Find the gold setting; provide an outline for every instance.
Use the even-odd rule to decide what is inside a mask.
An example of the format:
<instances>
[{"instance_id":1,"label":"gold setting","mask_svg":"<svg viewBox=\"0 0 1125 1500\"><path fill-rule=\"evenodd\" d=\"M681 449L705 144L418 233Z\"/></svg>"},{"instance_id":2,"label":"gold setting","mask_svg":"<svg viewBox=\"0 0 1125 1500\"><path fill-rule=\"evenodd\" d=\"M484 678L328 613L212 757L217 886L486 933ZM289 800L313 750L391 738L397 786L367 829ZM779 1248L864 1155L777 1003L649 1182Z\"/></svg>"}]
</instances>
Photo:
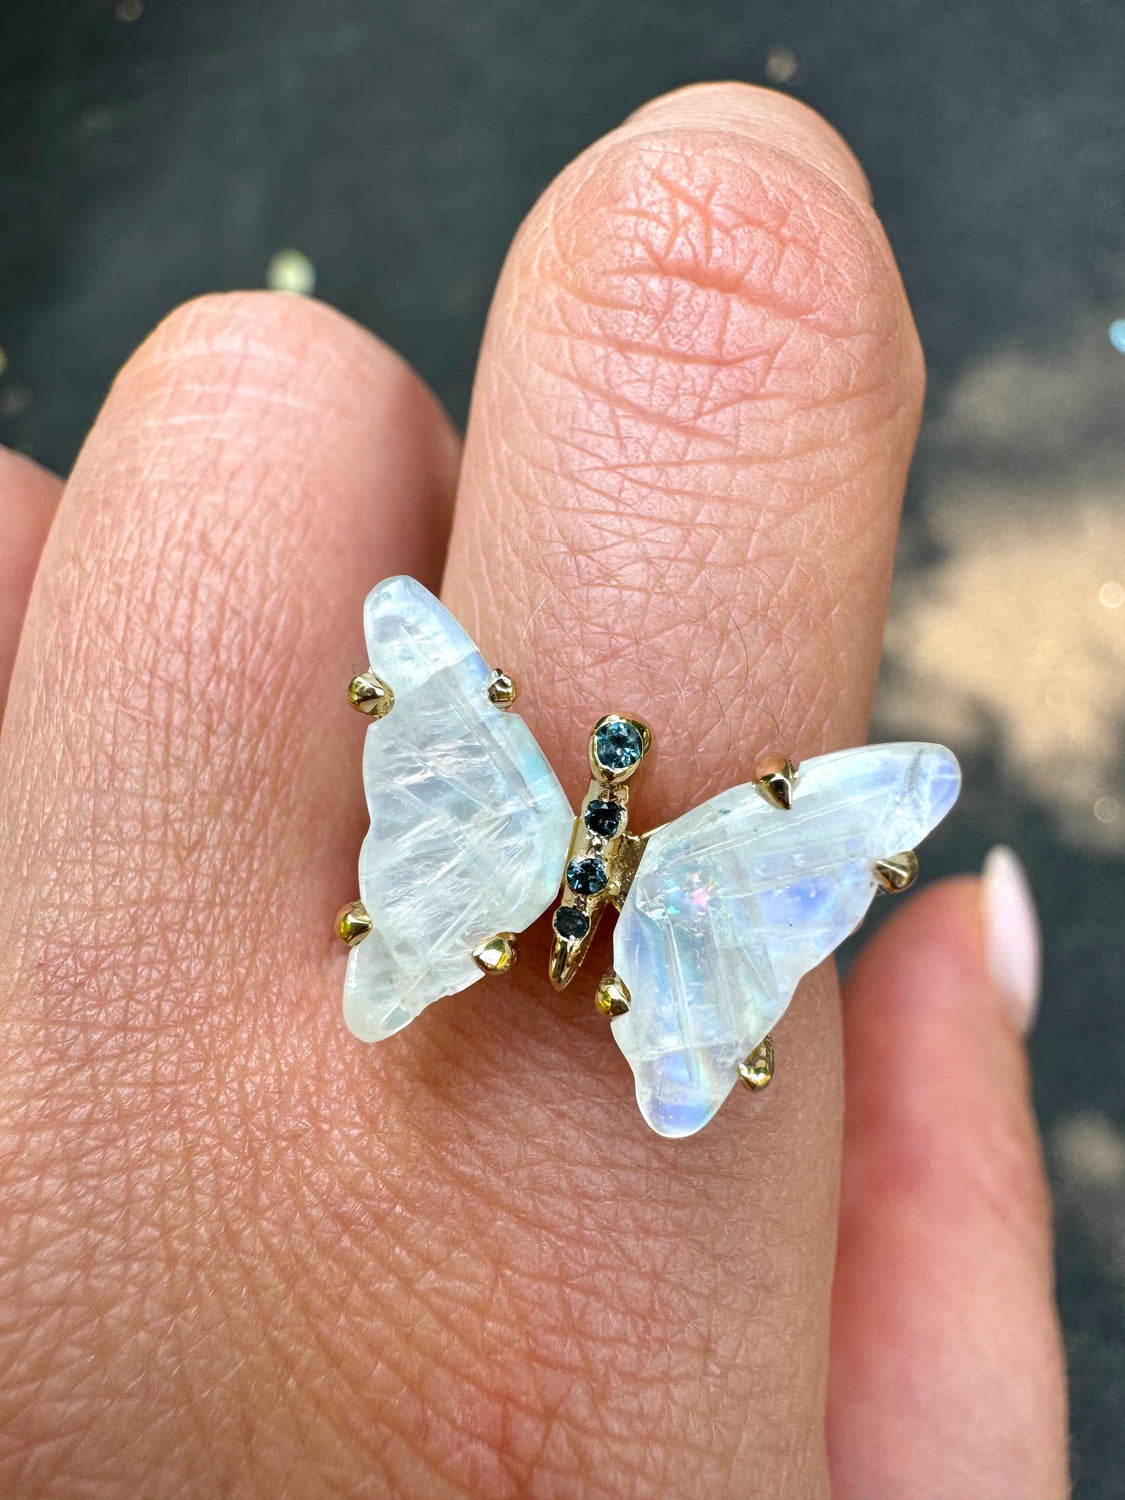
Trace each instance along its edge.
<instances>
[{"instance_id":1,"label":"gold setting","mask_svg":"<svg viewBox=\"0 0 1125 1500\"><path fill-rule=\"evenodd\" d=\"M626 830L620 837L615 865L606 892L609 901L620 913L633 881L649 839L654 830L639 835Z\"/></svg>"},{"instance_id":2,"label":"gold setting","mask_svg":"<svg viewBox=\"0 0 1125 1500\"><path fill-rule=\"evenodd\" d=\"M389 685L370 670L355 676L348 685L347 696L351 707L364 715L374 719L381 719L390 713L394 705L394 694Z\"/></svg>"},{"instance_id":3,"label":"gold setting","mask_svg":"<svg viewBox=\"0 0 1125 1500\"><path fill-rule=\"evenodd\" d=\"M518 960L517 935L510 932L503 932L492 936L473 949L472 957L481 969L487 974L503 974L509 972Z\"/></svg>"},{"instance_id":4,"label":"gold setting","mask_svg":"<svg viewBox=\"0 0 1125 1500\"><path fill-rule=\"evenodd\" d=\"M790 758L785 755L778 754L764 757L755 768L755 786L766 801L776 808L787 811L791 810L797 772Z\"/></svg>"},{"instance_id":5,"label":"gold setting","mask_svg":"<svg viewBox=\"0 0 1125 1500\"><path fill-rule=\"evenodd\" d=\"M625 1014L629 1011L631 998L627 986L614 971L610 970L602 978L595 993L595 1006L602 1015L611 1018Z\"/></svg>"},{"instance_id":6,"label":"gold setting","mask_svg":"<svg viewBox=\"0 0 1125 1500\"><path fill-rule=\"evenodd\" d=\"M517 686L509 674L500 669L495 669L489 681L487 689L489 701L495 706L502 709L507 709L515 702L518 692Z\"/></svg>"},{"instance_id":7,"label":"gold setting","mask_svg":"<svg viewBox=\"0 0 1125 1500\"><path fill-rule=\"evenodd\" d=\"M362 902L354 901L344 906L336 916L336 932L343 942L350 948L355 946L370 934L373 925L370 916Z\"/></svg>"},{"instance_id":8,"label":"gold setting","mask_svg":"<svg viewBox=\"0 0 1125 1500\"><path fill-rule=\"evenodd\" d=\"M588 738L588 761L593 776L575 822L566 862L567 871L575 860L598 861L605 883L590 892L575 891L564 876L555 920L562 911L573 910L586 919L587 927L579 936L564 936L555 926L548 972L552 985L560 991L570 983L586 955L606 906L621 909L639 864L648 835L636 835L628 829L629 782L653 747L652 733L642 719L611 713L598 720ZM599 732L616 724L625 724L635 730L640 740L640 754L634 762L619 768L605 764L598 757ZM587 825L587 813L593 803L606 804L618 813L613 834L604 835Z\"/></svg>"},{"instance_id":9,"label":"gold setting","mask_svg":"<svg viewBox=\"0 0 1125 1500\"><path fill-rule=\"evenodd\" d=\"M885 894L899 894L907 890L916 881L919 871L919 862L916 853L910 849L874 862L874 874L880 888Z\"/></svg>"},{"instance_id":10,"label":"gold setting","mask_svg":"<svg viewBox=\"0 0 1125 1500\"><path fill-rule=\"evenodd\" d=\"M772 1034L768 1034L739 1065L739 1078L743 1085L752 1092L759 1092L767 1087L773 1079L775 1068L775 1058Z\"/></svg>"},{"instance_id":11,"label":"gold setting","mask_svg":"<svg viewBox=\"0 0 1125 1500\"><path fill-rule=\"evenodd\" d=\"M556 914L569 909L580 912L588 924L580 936L564 936L554 929L548 976L558 991L569 985L585 957L607 905L621 911L652 833L636 834L628 826L629 782L652 749L653 738L647 723L631 716L608 714L597 722L588 739L588 762L593 775L574 826L567 857L568 870L573 860L596 860L605 882L587 893L572 889L565 874ZM789 756L774 753L757 762L753 782L764 799L777 809L791 811L798 772ZM354 676L346 690L350 706L372 719L384 718L394 707L393 689L371 670ZM598 731L617 722L630 725L640 735L641 753L631 764L616 767L603 763L598 754ZM484 974L506 974L518 961L517 934L501 931L475 946L471 955ZM768 1034L738 1065L739 1080L751 1093L766 1089L775 1074L773 1034ZM912 885L918 874L918 857L910 850L876 861L873 870L881 890L897 894ZM600 1014L611 1019L629 1012L631 999L627 984L611 969L599 981L593 1001ZM368 937L374 924L362 901L345 904L336 917L336 933L350 949ZM487 684L488 699L497 709L508 709L517 698L517 686L508 673L496 668ZM585 819L592 803L607 804L618 813L612 833L598 833L596 815L590 827Z\"/></svg>"}]
</instances>

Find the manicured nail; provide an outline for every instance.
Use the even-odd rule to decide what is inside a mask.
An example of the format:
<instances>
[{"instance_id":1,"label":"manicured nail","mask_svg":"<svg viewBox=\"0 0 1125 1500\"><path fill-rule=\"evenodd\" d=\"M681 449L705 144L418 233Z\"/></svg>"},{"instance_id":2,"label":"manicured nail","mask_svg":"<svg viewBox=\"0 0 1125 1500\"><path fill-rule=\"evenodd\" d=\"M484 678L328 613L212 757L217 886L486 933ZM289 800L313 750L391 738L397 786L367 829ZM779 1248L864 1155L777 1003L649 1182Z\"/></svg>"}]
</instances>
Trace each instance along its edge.
<instances>
[{"instance_id":1,"label":"manicured nail","mask_svg":"<svg viewBox=\"0 0 1125 1500\"><path fill-rule=\"evenodd\" d=\"M1013 1021L1021 1034L1027 1034L1034 1022L1039 997L1041 953L1040 931L1033 893L1024 867L1013 851L1005 846L995 846L988 855L982 870L983 911L986 961L992 981L1007 1003Z\"/></svg>"}]
</instances>

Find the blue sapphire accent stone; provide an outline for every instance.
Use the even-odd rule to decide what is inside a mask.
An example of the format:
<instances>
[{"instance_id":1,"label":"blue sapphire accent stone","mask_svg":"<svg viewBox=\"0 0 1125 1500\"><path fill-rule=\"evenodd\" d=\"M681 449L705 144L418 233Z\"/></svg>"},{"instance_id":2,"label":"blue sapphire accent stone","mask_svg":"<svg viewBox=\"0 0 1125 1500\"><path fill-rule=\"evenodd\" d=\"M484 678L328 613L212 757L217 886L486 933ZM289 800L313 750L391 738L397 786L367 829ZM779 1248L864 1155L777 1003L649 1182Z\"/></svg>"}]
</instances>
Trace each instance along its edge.
<instances>
[{"instance_id":1,"label":"blue sapphire accent stone","mask_svg":"<svg viewBox=\"0 0 1125 1500\"><path fill-rule=\"evenodd\" d=\"M595 799L589 803L584 813L584 823L590 833L606 839L613 839L620 830L622 819L622 809L619 804L608 800Z\"/></svg>"},{"instance_id":2,"label":"blue sapphire accent stone","mask_svg":"<svg viewBox=\"0 0 1125 1500\"><path fill-rule=\"evenodd\" d=\"M590 919L580 908L564 906L555 911L553 922L555 932L564 939L582 940L590 930Z\"/></svg>"},{"instance_id":3,"label":"blue sapphire accent stone","mask_svg":"<svg viewBox=\"0 0 1125 1500\"><path fill-rule=\"evenodd\" d=\"M600 765L611 771L623 771L637 764L643 755L643 744L641 734L633 724L620 720L604 724L596 730L594 741L595 755Z\"/></svg>"},{"instance_id":4,"label":"blue sapphire accent stone","mask_svg":"<svg viewBox=\"0 0 1125 1500\"><path fill-rule=\"evenodd\" d=\"M582 895L597 895L605 889L608 878L606 868L602 859L597 856L583 856L570 860L566 870L566 883L573 892Z\"/></svg>"}]
</instances>

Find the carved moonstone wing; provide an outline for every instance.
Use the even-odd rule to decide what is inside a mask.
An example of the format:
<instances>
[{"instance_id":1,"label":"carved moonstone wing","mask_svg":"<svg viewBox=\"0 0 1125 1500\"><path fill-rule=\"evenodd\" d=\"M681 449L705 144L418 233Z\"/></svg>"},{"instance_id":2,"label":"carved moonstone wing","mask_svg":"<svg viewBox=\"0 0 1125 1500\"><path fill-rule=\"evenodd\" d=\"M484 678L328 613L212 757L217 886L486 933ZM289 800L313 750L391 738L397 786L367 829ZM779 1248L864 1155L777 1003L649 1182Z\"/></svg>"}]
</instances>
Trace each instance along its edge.
<instances>
[{"instance_id":1,"label":"carved moonstone wing","mask_svg":"<svg viewBox=\"0 0 1125 1500\"><path fill-rule=\"evenodd\" d=\"M774 808L750 785L733 788L651 834L614 934L615 970L631 992L630 1010L612 1021L614 1036L634 1072L637 1101L647 1122L662 1136L691 1135L709 1121L737 1079L739 1062L761 1041L786 1010L800 978L828 956L862 919L877 888L873 861L913 847L946 815L958 796L961 772L952 753L937 745L903 743L853 749L802 762L790 811Z\"/></svg>"},{"instance_id":2,"label":"carved moonstone wing","mask_svg":"<svg viewBox=\"0 0 1125 1500\"><path fill-rule=\"evenodd\" d=\"M367 729L362 768L371 824L362 846L359 868L360 895L373 929L349 954L344 1001L345 1022L359 1038L375 1042L401 1029L431 1002L465 988L484 975L471 955L476 946L499 932L522 932L553 902L571 836L574 816L556 776L523 720L489 701L491 670L459 624L429 592L412 579L396 576L376 586L365 603L365 632L372 670L393 689L394 708Z\"/></svg>"}]
</instances>

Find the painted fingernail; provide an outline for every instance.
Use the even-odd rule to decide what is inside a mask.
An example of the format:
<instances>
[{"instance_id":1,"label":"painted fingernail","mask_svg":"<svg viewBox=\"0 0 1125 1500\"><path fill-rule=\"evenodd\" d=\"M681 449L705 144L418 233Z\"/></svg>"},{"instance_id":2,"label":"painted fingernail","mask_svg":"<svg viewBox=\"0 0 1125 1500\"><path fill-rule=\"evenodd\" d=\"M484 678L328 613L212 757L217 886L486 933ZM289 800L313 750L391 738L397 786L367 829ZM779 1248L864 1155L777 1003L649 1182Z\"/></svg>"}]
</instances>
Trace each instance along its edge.
<instances>
[{"instance_id":1,"label":"painted fingernail","mask_svg":"<svg viewBox=\"0 0 1125 1500\"><path fill-rule=\"evenodd\" d=\"M1041 955L1040 929L1033 894L1024 866L1010 848L1000 845L989 851L982 870L982 890L986 961L992 981L1007 1003L1014 1024L1021 1034L1027 1034L1034 1022L1039 1000Z\"/></svg>"}]
</instances>

